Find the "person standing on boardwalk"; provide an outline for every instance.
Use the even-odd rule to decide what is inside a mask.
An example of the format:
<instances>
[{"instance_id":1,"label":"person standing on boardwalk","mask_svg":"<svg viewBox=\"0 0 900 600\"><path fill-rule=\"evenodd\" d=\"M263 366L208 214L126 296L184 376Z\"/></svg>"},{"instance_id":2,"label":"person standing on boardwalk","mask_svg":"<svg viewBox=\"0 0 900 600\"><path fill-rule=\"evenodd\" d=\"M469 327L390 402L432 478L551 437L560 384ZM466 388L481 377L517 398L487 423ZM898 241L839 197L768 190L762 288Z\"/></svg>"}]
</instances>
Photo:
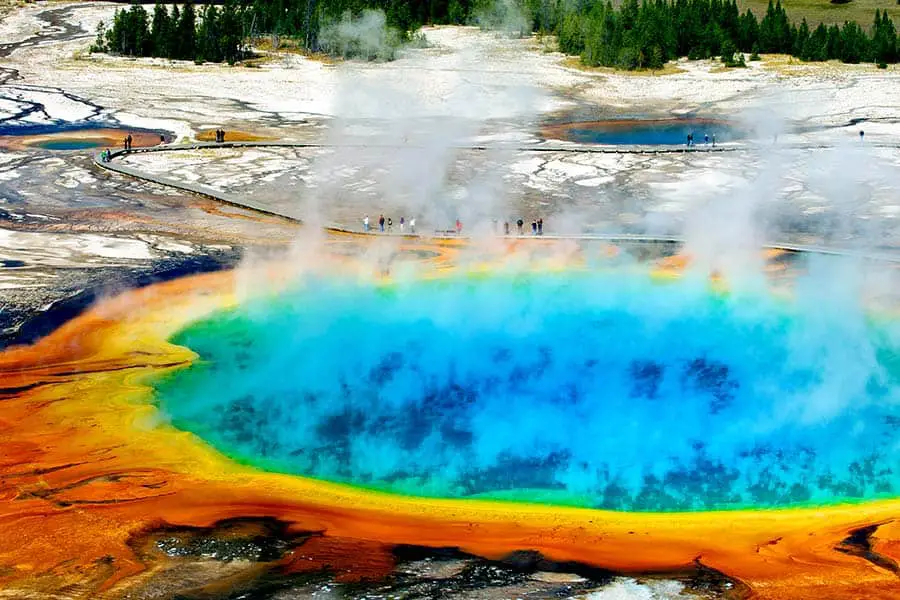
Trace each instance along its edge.
<instances>
[{"instance_id":1,"label":"person standing on boardwalk","mask_svg":"<svg viewBox=\"0 0 900 600\"><path fill-rule=\"evenodd\" d=\"M409 223L410 229L410 233L415 233L416 231L416 221L415 216L411 217Z\"/></svg>"},{"instance_id":2,"label":"person standing on boardwalk","mask_svg":"<svg viewBox=\"0 0 900 600\"><path fill-rule=\"evenodd\" d=\"M401 215L399 223L400 231L402 233L404 233L405 227L405 217Z\"/></svg>"},{"instance_id":3,"label":"person standing on boardwalk","mask_svg":"<svg viewBox=\"0 0 900 600\"><path fill-rule=\"evenodd\" d=\"M519 218L516 223L517 223L517 229L518 235L522 235L523 234L523 230L524 222L522 218Z\"/></svg>"},{"instance_id":4,"label":"person standing on boardwalk","mask_svg":"<svg viewBox=\"0 0 900 600\"><path fill-rule=\"evenodd\" d=\"M379 218L379 223L380 231L383 233L385 230L385 219L383 214L381 214Z\"/></svg>"},{"instance_id":5,"label":"person standing on boardwalk","mask_svg":"<svg viewBox=\"0 0 900 600\"><path fill-rule=\"evenodd\" d=\"M537 235L537 222L533 220L531 226L533 235Z\"/></svg>"},{"instance_id":6,"label":"person standing on boardwalk","mask_svg":"<svg viewBox=\"0 0 900 600\"><path fill-rule=\"evenodd\" d=\"M508 236L510 233L510 226L509 221L505 221L504 224L504 235Z\"/></svg>"},{"instance_id":7,"label":"person standing on boardwalk","mask_svg":"<svg viewBox=\"0 0 900 600\"><path fill-rule=\"evenodd\" d=\"M365 232L369 232L370 229L369 218L367 214L364 217L363 221L364 229Z\"/></svg>"},{"instance_id":8,"label":"person standing on boardwalk","mask_svg":"<svg viewBox=\"0 0 900 600\"><path fill-rule=\"evenodd\" d=\"M393 218L389 217L387 219L387 226L388 232L392 232L392 219Z\"/></svg>"},{"instance_id":9,"label":"person standing on boardwalk","mask_svg":"<svg viewBox=\"0 0 900 600\"><path fill-rule=\"evenodd\" d=\"M130 133L127 137L127 142L128 150L131 150L133 147L133 139Z\"/></svg>"},{"instance_id":10,"label":"person standing on boardwalk","mask_svg":"<svg viewBox=\"0 0 900 600\"><path fill-rule=\"evenodd\" d=\"M455 224L456 231L457 235L461 234L462 228L462 224L459 218L457 218Z\"/></svg>"},{"instance_id":11,"label":"person standing on boardwalk","mask_svg":"<svg viewBox=\"0 0 900 600\"><path fill-rule=\"evenodd\" d=\"M712 135L712 146L715 147L716 147L716 135L714 132Z\"/></svg>"},{"instance_id":12,"label":"person standing on boardwalk","mask_svg":"<svg viewBox=\"0 0 900 600\"><path fill-rule=\"evenodd\" d=\"M543 219L539 218L537 222L537 231L538 235L543 235Z\"/></svg>"}]
</instances>

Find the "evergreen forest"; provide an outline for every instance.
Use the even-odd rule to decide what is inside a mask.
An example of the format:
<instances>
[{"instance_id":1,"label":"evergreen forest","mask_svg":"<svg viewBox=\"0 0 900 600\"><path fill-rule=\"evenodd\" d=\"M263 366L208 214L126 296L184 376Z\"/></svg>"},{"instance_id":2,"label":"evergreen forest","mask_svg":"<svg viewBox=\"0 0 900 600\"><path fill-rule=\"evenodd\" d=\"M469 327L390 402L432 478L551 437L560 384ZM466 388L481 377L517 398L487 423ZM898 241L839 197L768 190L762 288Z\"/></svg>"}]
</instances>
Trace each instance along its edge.
<instances>
[{"instance_id":1,"label":"evergreen forest","mask_svg":"<svg viewBox=\"0 0 900 600\"><path fill-rule=\"evenodd\" d=\"M900 61L900 46L897 31L887 12L876 10L873 23L865 28L853 20L838 25L812 27L805 21L791 22L779 0L769 5L761 20L749 10L740 13L735 0L626 0L616 5L608 0L335 0L227 0L219 5L206 3L200 10L192 2L176 5L157 4L150 13L140 4L116 11L111 24L100 23L92 50L130 56L149 56L185 60L234 63L250 55L252 41L263 36L294 40L307 51L355 54L354 44L334 44L325 34L330 24L342 20L348 24L367 11L378 11L384 29L393 33L382 41L398 45L425 24L515 24L523 35L530 31L557 36L561 52L580 57L584 65L632 69L660 69L667 61L681 57L696 59L718 57L729 66L744 66L744 52L753 60L761 53L785 53L805 61L839 60L848 63L875 62L882 66ZM364 52L363 58L376 58L372 52Z\"/></svg>"}]
</instances>

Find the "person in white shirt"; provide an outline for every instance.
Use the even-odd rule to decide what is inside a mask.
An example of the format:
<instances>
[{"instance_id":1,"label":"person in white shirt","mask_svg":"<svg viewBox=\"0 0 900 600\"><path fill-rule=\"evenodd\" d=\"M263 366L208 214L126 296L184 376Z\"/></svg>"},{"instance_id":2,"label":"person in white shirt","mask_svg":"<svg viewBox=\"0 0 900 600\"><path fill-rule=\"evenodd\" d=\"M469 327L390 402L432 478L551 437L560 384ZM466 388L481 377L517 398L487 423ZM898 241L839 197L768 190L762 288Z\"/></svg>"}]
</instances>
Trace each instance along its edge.
<instances>
[{"instance_id":1,"label":"person in white shirt","mask_svg":"<svg viewBox=\"0 0 900 600\"><path fill-rule=\"evenodd\" d=\"M368 215L365 215L363 220L364 230L364 231L369 232L370 228L369 218Z\"/></svg>"}]
</instances>

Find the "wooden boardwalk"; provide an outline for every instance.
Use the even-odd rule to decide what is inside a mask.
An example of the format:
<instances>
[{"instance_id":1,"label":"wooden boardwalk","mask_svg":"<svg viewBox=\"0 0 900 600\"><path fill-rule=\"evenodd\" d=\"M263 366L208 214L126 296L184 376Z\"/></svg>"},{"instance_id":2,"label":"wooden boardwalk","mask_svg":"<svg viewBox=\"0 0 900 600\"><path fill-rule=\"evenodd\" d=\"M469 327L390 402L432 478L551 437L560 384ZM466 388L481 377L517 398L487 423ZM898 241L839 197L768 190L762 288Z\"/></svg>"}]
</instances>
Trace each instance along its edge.
<instances>
[{"instance_id":1,"label":"wooden boardwalk","mask_svg":"<svg viewBox=\"0 0 900 600\"><path fill-rule=\"evenodd\" d=\"M398 146L359 144L341 145L287 141L227 142L222 143L210 142L195 142L138 148L127 151L120 149L111 152L111 160L105 162L99 153L94 155L94 163L100 168L149 182L213 199L226 204L299 223L303 222L300 210L276 209L262 202L197 183L182 181L162 175L147 173L115 159L131 154L229 148L274 147L317 148L397 148ZM729 152L754 149L760 146L738 144L687 148L672 146L598 146L579 144L542 144L508 146L517 151L602 153L609 154L655 154ZM685 239L675 236L657 236L622 234L581 234L561 235L547 234L538 236L526 235L499 236L519 240L562 240L681 244ZM767 249L849 256L865 259L900 263L900 252L891 247L879 252L791 244L773 243L762 245ZM327 223L322 226L328 232L376 237L447 239L468 239L468 237L444 232L426 233L366 232L335 223ZM777 148L791 150L826 149L836 147L816 144L784 144ZM473 145L457 147L462 150L485 151L499 146ZM900 149L900 144L866 144L872 147Z\"/></svg>"}]
</instances>

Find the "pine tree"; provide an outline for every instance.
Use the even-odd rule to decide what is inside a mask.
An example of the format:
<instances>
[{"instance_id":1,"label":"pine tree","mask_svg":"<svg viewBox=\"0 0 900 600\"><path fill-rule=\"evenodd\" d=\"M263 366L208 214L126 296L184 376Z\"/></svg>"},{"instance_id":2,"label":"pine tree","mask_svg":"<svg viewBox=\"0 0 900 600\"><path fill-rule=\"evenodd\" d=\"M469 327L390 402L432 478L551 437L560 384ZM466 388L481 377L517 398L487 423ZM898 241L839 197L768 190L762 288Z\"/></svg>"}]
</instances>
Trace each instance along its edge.
<instances>
[{"instance_id":1,"label":"pine tree","mask_svg":"<svg viewBox=\"0 0 900 600\"><path fill-rule=\"evenodd\" d=\"M173 3L168 21L170 34L166 40L165 49L165 57L173 59L177 58L180 44L178 38L179 33L178 28L181 18L181 13L178 5Z\"/></svg>"},{"instance_id":2,"label":"pine tree","mask_svg":"<svg viewBox=\"0 0 900 600\"><path fill-rule=\"evenodd\" d=\"M665 66L665 62L662 50L658 44L651 47L646 66L648 69L655 70L661 69Z\"/></svg>"},{"instance_id":3,"label":"pine tree","mask_svg":"<svg viewBox=\"0 0 900 600\"><path fill-rule=\"evenodd\" d=\"M152 55L159 57L169 57L169 41L173 34L170 20L168 10L162 3L158 2L154 8L151 31L152 43Z\"/></svg>"},{"instance_id":4,"label":"pine tree","mask_svg":"<svg viewBox=\"0 0 900 600\"><path fill-rule=\"evenodd\" d=\"M243 31L237 5L235 0L226 0L220 15L219 31L221 36L220 45L222 59L230 64L234 64L241 56L241 47L243 36Z\"/></svg>"},{"instance_id":5,"label":"pine tree","mask_svg":"<svg viewBox=\"0 0 900 600\"><path fill-rule=\"evenodd\" d=\"M90 46L90 52L107 52L107 32L105 22L101 21L97 24L95 42Z\"/></svg>"},{"instance_id":6,"label":"pine tree","mask_svg":"<svg viewBox=\"0 0 900 600\"><path fill-rule=\"evenodd\" d=\"M856 22L846 21L841 31L841 49L840 58L843 62L850 63L858 63L867 59L869 55L869 41L862 29Z\"/></svg>"},{"instance_id":7,"label":"pine tree","mask_svg":"<svg viewBox=\"0 0 900 600\"><path fill-rule=\"evenodd\" d=\"M152 54L152 44L148 24L148 15L141 5L133 5L129 10L115 10L112 27L106 33L106 48L109 52L132 56L144 56Z\"/></svg>"},{"instance_id":8,"label":"pine tree","mask_svg":"<svg viewBox=\"0 0 900 600\"><path fill-rule=\"evenodd\" d=\"M736 43L738 47L741 51L752 51L755 46L758 53L759 50L759 24L754 14L748 9L739 19L738 29Z\"/></svg>"},{"instance_id":9,"label":"pine tree","mask_svg":"<svg viewBox=\"0 0 900 600\"><path fill-rule=\"evenodd\" d=\"M779 52L790 52L793 44L793 34L790 21L785 10L781 4L781 0L776 0L776 28Z\"/></svg>"},{"instance_id":10,"label":"pine tree","mask_svg":"<svg viewBox=\"0 0 900 600\"><path fill-rule=\"evenodd\" d=\"M761 59L759 52L758 44L754 44L751 49L750 61L760 61Z\"/></svg>"},{"instance_id":11,"label":"pine tree","mask_svg":"<svg viewBox=\"0 0 900 600\"><path fill-rule=\"evenodd\" d=\"M759 25L759 41L762 52L769 53L774 53L779 52L777 27L776 23L777 19L773 2L769 0L765 16L761 21Z\"/></svg>"},{"instance_id":12,"label":"pine tree","mask_svg":"<svg viewBox=\"0 0 900 600\"><path fill-rule=\"evenodd\" d=\"M208 61L213 62L221 62L222 58L222 53L220 48L221 36L219 30L219 12L215 5L207 4L201 11L201 18L197 29L195 54L193 58L196 62L200 63Z\"/></svg>"},{"instance_id":13,"label":"pine tree","mask_svg":"<svg viewBox=\"0 0 900 600\"><path fill-rule=\"evenodd\" d=\"M816 29L810 34L803 47L799 56L802 60L809 61L824 61L828 59L828 31L824 24L820 23Z\"/></svg>"},{"instance_id":14,"label":"pine tree","mask_svg":"<svg viewBox=\"0 0 900 600\"><path fill-rule=\"evenodd\" d=\"M142 5L134 4L130 11L132 38L132 54L135 56L148 56L152 55L153 43L149 27L149 16Z\"/></svg>"},{"instance_id":15,"label":"pine tree","mask_svg":"<svg viewBox=\"0 0 900 600\"><path fill-rule=\"evenodd\" d=\"M459 0L451 0L448 10L448 21L453 24L464 24L466 16L466 11L465 9Z\"/></svg>"},{"instance_id":16,"label":"pine tree","mask_svg":"<svg viewBox=\"0 0 900 600\"><path fill-rule=\"evenodd\" d=\"M572 55L580 55L584 52L585 46L585 24L583 19L574 11L568 11L560 21L558 36L558 42L560 50L564 53Z\"/></svg>"},{"instance_id":17,"label":"pine tree","mask_svg":"<svg viewBox=\"0 0 900 600\"><path fill-rule=\"evenodd\" d=\"M826 55L828 60L836 59L840 59L842 54L842 38L840 28L836 25L832 25L827 29Z\"/></svg>"},{"instance_id":18,"label":"pine tree","mask_svg":"<svg viewBox=\"0 0 900 600\"><path fill-rule=\"evenodd\" d=\"M720 59L726 66L735 66L736 64L735 54L737 50L732 41L726 40L722 45Z\"/></svg>"},{"instance_id":19,"label":"pine tree","mask_svg":"<svg viewBox=\"0 0 900 600\"><path fill-rule=\"evenodd\" d=\"M898 47L897 32L892 21L885 10L882 14L879 10L876 10L871 47L873 58L877 63L892 63L897 61L898 57Z\"/></svg>"},{"instance_id":20,"label":"pine tree","mask_svg":"<svg viewBox=\"0 0 900 600\"><path fill-rule=\"evenodd\" d=\"M123 42L122 38L124 31L124 11L117 8L114 13L111 27L106 32L106 42L105 46L108 52L113 53L122 53L123 49Z\"/></svg>"},{"instance_id":21,"label":"pine tree","mask_svg":"<svg viewBox=\"0 0 900 600\"><path fill-rule=\"evenodd\" d=\"M188 0L184 5L179 19L175 28L176 34L176 43L175 58L183 60L192 60L196 58L196 14L194 6L192 2Z\"/></svg>"},{"instance_id":22,"label":"pine tree","mask_svg":"<svg viewBox=\"0 0 900 600\"><path fill-rule=\"evenodd\" d=\"M805 18L802 21L800 26L793 35L793 41L791 49L791 54L796 57L803 57L803 53L810 36L810 32L808 24Z\"/></svg>"}]
</instances>

